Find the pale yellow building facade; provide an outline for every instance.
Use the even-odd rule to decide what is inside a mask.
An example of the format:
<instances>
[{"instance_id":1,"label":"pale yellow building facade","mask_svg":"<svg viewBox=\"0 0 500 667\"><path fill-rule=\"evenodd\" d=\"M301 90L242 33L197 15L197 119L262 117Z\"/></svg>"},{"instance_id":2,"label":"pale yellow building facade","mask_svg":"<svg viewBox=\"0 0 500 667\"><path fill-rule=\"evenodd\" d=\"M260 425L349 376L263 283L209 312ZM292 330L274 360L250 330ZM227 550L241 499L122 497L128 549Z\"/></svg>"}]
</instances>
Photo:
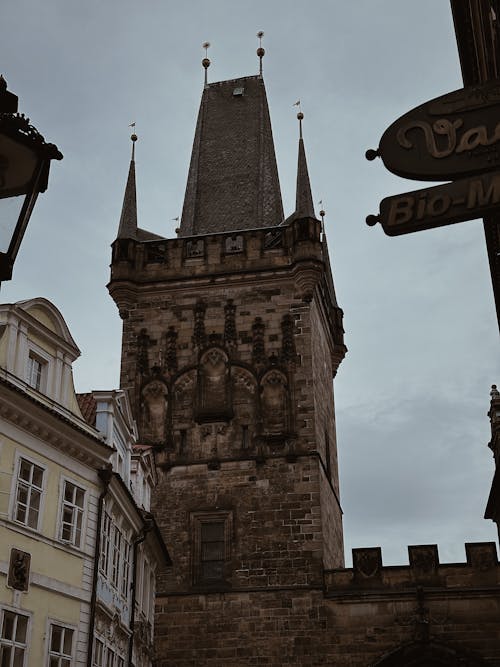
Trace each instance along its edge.
<instances>
[{"instance_id":1,"label":"pale yellow building facade","mask_svg":"<svg viewBox=\"0 0 500 667\"><path fill-rule=\"evenodd\" d=\"M86 665L89 643L89 627L96 556L97 513L102 486L97 472L108 467L112 451L104 442L101 435L84 421L76 399L72 377L72 363L80 354L59 311L45 299L0 305L0 664L4 667L69 667Z\"/></svg>"}]
</instances>

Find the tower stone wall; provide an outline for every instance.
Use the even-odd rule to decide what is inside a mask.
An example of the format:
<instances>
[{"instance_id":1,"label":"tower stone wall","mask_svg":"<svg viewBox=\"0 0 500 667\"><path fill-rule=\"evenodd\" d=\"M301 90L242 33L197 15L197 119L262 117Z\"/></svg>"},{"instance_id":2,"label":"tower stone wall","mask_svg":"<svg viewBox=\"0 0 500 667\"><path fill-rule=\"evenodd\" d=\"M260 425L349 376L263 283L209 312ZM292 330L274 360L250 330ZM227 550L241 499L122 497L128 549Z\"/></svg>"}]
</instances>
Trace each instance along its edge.
<instances>
[{"instance_id":1,"label":"tower stone wall","mask_svg":"<svg viewBox=\"0 0 500 667\"><path fill-rule=\"evenodd\" d=\"M322 223L315 218L302 136L299 141L296 211L281 221L281 202L264 87L260 76L207 85L202 96L179 238L164 239L138 228L132 161L118 237L113 246L111 282L107 285L123 320L121 387L128 390L142 442L154 447L160 477L151 505L174 565L159 574L156 595L155 654L157 667L318 666L352 667L409 665L415 667L500 665L500 569L494 544L467 545L467 563L440 565L436 546L409 547L409 566L384 567L379 548L354 549L352 568L344 568L342 521L337 460L333 382L345 352L341 309L337 303Z\"/></svg>"}]
</instances>

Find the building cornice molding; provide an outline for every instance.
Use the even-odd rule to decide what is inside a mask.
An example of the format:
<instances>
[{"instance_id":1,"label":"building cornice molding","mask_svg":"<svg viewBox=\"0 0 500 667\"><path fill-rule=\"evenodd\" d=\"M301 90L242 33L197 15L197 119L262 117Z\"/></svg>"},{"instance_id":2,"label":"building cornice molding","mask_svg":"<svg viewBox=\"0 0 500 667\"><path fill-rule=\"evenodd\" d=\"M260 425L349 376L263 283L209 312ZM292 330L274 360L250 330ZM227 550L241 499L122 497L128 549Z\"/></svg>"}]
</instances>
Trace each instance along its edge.
<instances>
[{"instance_id":1,"label":"building cornice molding","mask_svg":"<svg viewBox=\"0 0 500 667\"><path fill-rule=\"evenodd\" d=\"M89 426L75 415L55 402L39 400L27 392L21 381L13 382L7 378L8 374L0 368L0 416L14 425L19 427L50 445L76 459L94 468L105 466L114 450L103 443L97 431Z\"/></svg>"}]
</instances>

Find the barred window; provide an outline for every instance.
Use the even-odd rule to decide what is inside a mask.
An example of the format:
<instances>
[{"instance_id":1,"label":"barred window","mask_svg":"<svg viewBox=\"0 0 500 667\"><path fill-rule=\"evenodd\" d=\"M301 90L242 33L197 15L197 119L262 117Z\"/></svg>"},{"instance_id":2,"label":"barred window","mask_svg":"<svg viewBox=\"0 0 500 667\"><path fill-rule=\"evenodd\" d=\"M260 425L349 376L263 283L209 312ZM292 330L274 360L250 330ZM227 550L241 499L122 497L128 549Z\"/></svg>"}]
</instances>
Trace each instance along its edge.
<instances>
[{"instance_id":1,"label":"barred window","mask_svg":"<svg viewBox=\"0 0 500 667\"><path fill-rule=\"evenodd\" d=\"M201 544L201 569L200 573L202 581L219 580L224 579L225 545L225 538L224 540L225 528L224 521L215 521L211 522L201 523L201 534L200 538Z\"/></svg>"},{"instance_id":2,"label":"barred window","mask_svg":"<svg viewBox=\"0 0 500 667\"><path fill-rule=\"evenodd\" d=\"M228 576L228 563L230 558L232 531L232 513L223 511L210 513L194 513L192 517L193 537L193 565L194 583L201 584L214 584L226 582Z\"/></svg>"},{"instance_id":3,"label":"barred window","mask_svg":"<svg viewBox=\"0 0 500 667\"><path fill-rule=\"evenodd\" d=\"M25 663L25 659L27 652L27 633L29 617L6 610L0 610L1 620L0 649L0 663L1 667L22 667Z\"/></svg>"}]
</instances>

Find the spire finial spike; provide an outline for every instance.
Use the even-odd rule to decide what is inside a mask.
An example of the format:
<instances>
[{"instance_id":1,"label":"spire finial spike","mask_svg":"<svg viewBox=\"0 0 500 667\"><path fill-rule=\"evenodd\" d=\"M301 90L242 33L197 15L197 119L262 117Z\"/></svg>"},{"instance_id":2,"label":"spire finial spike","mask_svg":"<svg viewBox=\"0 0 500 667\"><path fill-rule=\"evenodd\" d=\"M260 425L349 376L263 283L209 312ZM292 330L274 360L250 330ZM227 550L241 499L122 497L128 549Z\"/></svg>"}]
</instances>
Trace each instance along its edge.
<instances>
[{"instance_id":1,"label":"spire finial spike","mask_svg":"<svg viewBox=\"0 0 500 667\"><path fill-rule=\"evenodd\" d=\"M134 122L129 125L129 127L133 128L133 133L132 133L130 138L132 143L132 146L131 161L135 161L135 142L137 141L138 137L136 133L135 134L135 129L136 123Z\"/></svg>"},{"instance_id":2,"label":"spire finial spike","mask_svg":"<svg viewBox=\"0 0 500 667\"><path fill-rule=\"evenodd\" d=\"M324 209L323 206L323 202L321 199L318 203L319 206L321 206L321 210L319 212L320 218L321 216L322 226L322 231L324 232L325 229L324 224L324 218L326 214Z\"/></svg>"},{"instance_id":3,"label":"spire finial spike","mask_svg":"<svg viewBox=\"0 0 500 667\"><path fill-rule=\"evenodd\" d=\"M204 85L206 86L208 85L207 76L207 70L211 63L208 57L208 49L210 46L210 42L207 41L202 44L202 48L205 49L205 56L202 61L202 65L204 68L205 73L204 74Z\"/></svg>"},{"instance_id":4,"label":"spire finial spike","mask_svg":"<svg viewBox=\"0 0 500 667\"><path fill-rule=\"evenodd\" d=\"M262 77L263 71L263 65L262 61L263 57L265 54L265 50L262 46L262 37L264 36L264 32L263 31L259 31L256 36L258 37L259 41L259 46L256 52L259 58L259 76Z\"/></svg>"},{"instance_id":5,"label":"spire finial spike","mask_svg":"<svg viewBox=\"0 0 500 667\"><path fill-rule=\"evenodd\" d=\"M297 118L299 121L299 138L302 139L302 121L304 117L304 115L301 110L301 103L300 99L295 102L293 106L298 106L299 110L297 114Z\"/></svg>"}]
</instances>

